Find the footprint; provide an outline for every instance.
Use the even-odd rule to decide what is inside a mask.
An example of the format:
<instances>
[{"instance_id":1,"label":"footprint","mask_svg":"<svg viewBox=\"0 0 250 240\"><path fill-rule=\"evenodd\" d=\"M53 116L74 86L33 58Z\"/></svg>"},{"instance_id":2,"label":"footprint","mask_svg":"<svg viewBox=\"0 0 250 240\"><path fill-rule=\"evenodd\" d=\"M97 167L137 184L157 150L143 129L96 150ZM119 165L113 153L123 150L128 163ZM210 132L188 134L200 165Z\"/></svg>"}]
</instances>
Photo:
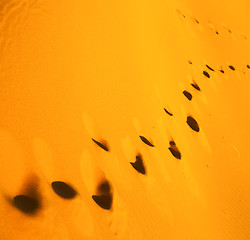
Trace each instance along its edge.
<instances>
[{"instance_id":1,"label":"footprint","mask_svg":"<svg viewBox=\"0 0 250 240\"><path fill-rule=\"evenodd\" d=\"M187 117L187 121L186 121L190 128L197 132L199 132L200 129L198 123L197 122L193 117L189 116Z\"/></svg>"},{"instance_id":2,"label":"footprint","mask_svg":"<svg viewBox=\"0 0 250 240\"><path fill-rule=\"evenodd\" d=\"M185 90L183 92L184 96L185 95L190 102L192 99L192 94L188 92Z\"/></svg>"},{"instance_id":3,"label":"footprint","mask_svg":"<svg viewBox=\"0 0 250 240\"><path fill-rule=\"evenodd\" d=\"M130 163L134 168L136 170L140 173L144 175L146 174L146 172L143 162L141 154L138 154L136 157L136 162L132 163L134 162L130 162Z\"/></svg>"},{"instance_id":4,"label":"footprint","mask_svg":"<svg viewBox=\"0 0 250 240\"><path fill-rule=\"evenodd\" d=\"M110 210L112 206L112 199L113 201L112 195L107 195L103 194L101 195L92 195L92 198L98 206L105 210Z\"/></svg>"},{"instance_id":5,"label":"footprint","mask_svg":"<svg viewBox=\"0 0 250 240\"><path fill-rule=\"evenodd\" d=\"M67 199L71 199L75 198L75 197L77 194L77 192L69 185L61 181L55 181L51 183L52 189L53 187L54 192L62 198Z\"/></svg>"},{"instance_id":6,"label":"footprint","mask_svg":"<svg viewBox=\"0 0 250 240\"><path fill-rule=\"evenodd\" d=\"M110 210L112 206L113 199L113 195L111 190L111 186L109 182L107 180L103 180L105 181L101 182L97 188L98 195L92 195L92 198L96 204L100 207L105 210Z\"/></svg>"},{"instance_id":7,"label":"footprint","mask_svg":"<svg viewBox=\"0 0 250 240\"><path fill-rule=\"evenodd\" d=\"M229 68L234 71L235 71L235 68L231 65L229 65Z\"/></svg>"},{"instance_id":8,"label":"footprint","mask_svg":"<svg viewBox=\"0 0 250 240\"><path fill-rule=\"evenodd\" d=\"M19 191L23 193L17 195L11 199L9 199L10 203L16 208L22 212L27 215L35 215L39 209L40 210L42 207L41 200L41 196L38 190L38 179L36 176L32 176L27 179L26 180L21 191Z\"/></svg>"},{"instance_id":9,"label":"footprint","mask_svg":"<svg viewBox=\"0 0 250 240\"><path fill-rule=\"evenodd\" d=\"M173 114L169 112L165 107L164 110L168 115L173 116Z\"/></svg>"},{"instance_id":10,"label":"footprint","mask_svg":"<svg viewBox=\"0 0 250 240\"><path fill-rule=\"evenodd\" d=\"M36 213L36 212L41 206L39 199L36 199L26 195L18 195L13 198L13 205L18 209L24 213L27 214L32 215Z\"/></svg>"},{"instance_id":11,"label":"footprint","mask_svg":"<svg viewBox=\"0 0 250 240\"><path fill-rule=\"evenodd\" d=\"M207 71L203 71L203 74L208 78L210 78L210 76L208 72Z\"/></svg>"},{"instance_id":12,"label":"footprint","mask_svg":"<svg viewBox=\"0 0 250 240\"><path fill-rule=\"evenodd\" d=\"M174 141L170 141L170 147L168 148L173 156L178 159L181 159L181 154L176 145Z\"/></svg>"},{"instance_id":13,"label":"footprint","mask_svg":"<svg viewBox=\"0 0 250 240\"><path fill-rule=\"evenodd\" d=\"M197 83L195 83L195 82L190 85L193 86L196 90L200 91L201 90Z\"/></svg>"},{"instance_id":14,"label":"footprint","mask_svg":"<svg viewBox=\"0 0 250 240\"><path fill-rule=\"evenodd\" d=\"M154 145L147 139L143 136L139 136L142 141L149 146L154 147Z\"/></svg>"},{"instance_id":15,"label":"footprint","mask_svg":"<svg viewBox=\"0 0 250 240\"><path fill-rule=\"evenodd\" d=\"M208 65L206 65L207 68L212 71L216 71Z\"/></svg>"},{"instance_id":16,"label":"footprint","mask_svg":"<svg viewBox=\"0 0 250 240\"><path fill-rule=\"evenodd\" d=\"M99 142L92 138L93 141L101 148L106 151L109 151L109 148L106 142L106 141L103 140L102 142Z\"/></svg>"}]
</instances>

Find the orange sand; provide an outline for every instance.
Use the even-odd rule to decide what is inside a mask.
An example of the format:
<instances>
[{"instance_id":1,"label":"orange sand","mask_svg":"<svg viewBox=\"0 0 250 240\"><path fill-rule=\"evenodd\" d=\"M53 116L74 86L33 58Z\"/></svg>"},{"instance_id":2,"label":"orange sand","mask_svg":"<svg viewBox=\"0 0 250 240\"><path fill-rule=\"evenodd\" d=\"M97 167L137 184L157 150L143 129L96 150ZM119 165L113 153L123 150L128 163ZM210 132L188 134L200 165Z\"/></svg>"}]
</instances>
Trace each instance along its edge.
<instances>
[{"instance_id":1,"label":"orange sand","mask_svg":"<svg viewBox=\"0 0 250 240\"><path fill-rule=\"evenodd\" d=\"M250 2L246 0L231 1L165 0L88 1L80 0L67 1L63 0L0 0L0 155L1 159L0 176L0 240L22 239L109 240L116 239L125 240L246 240L250 238L249 227L249 174L250 70L247 66L250 62ZM99 184L107 180L111 186L112 206L110 210L103 209L93 200L92 195L100 195ZM18 195L26 195L34 198L41 203L33 214L27 214L13 205L13 198ZM64 199L54 192L50 184L55 181L62 181L69 184L78 193L73 199ZM147 173L141 174L130 163L135 163L136 157L140 155ZM188 116L192 116L198 123L199 131L194 131L186 122ZM181 159L175 158L169 150L170 146L181 154ZM109 151L105 151L91 140L92 138L108 147ZM138 136L144 136L154 147L145 144ZM190 102L182 91L188 91L192 96ZM190 85L195 83L200 87L199 91ZM166 114L164 108L173 115ZM210 75L205 76L203 70ZM230 69L231 64L235 70Z\"/></svg>"}]
</instances>

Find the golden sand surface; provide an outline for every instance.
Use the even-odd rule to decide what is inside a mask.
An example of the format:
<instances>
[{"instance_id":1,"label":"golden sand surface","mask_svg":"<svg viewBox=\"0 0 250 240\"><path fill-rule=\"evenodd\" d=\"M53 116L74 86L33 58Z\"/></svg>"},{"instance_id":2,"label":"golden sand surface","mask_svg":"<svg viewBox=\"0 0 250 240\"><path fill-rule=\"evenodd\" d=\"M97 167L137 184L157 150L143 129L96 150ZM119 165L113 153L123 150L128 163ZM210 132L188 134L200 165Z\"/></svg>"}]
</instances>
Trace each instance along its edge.
<instances>
[{"instance_id":1,"label":"golden sand surface","mask_svg":"<svg viewBox=\"0 0 250 240\"><path fill-rule=\"evenodd\" d=\"M248 0L229 1L203 0L127 0L123 1L51 0L0 0L0 190L0 240L42 239L61 240L124 240L250 240L249 223L249 189L250 81L250 4Z\"/></svg>"}]
</instances>

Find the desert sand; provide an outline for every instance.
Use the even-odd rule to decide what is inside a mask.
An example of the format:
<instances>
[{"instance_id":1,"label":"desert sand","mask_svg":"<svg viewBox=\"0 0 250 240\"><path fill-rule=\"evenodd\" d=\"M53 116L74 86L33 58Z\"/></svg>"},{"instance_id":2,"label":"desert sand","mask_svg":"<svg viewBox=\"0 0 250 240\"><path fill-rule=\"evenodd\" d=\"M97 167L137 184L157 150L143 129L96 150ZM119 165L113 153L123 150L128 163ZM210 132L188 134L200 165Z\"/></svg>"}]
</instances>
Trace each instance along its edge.
<instances>
[{"instance_id":1,"label":"desert sand","mask_svg":"<svg viewBox=\"0 0 250 240\"><path fill-rule=\"evenodd\" d=\"M0 154L1 158L0 179L0 240L25 239L78 240L153 240L246 240L250 238L249 225L249 171L250 99L249 95L250 83L250 2L246 0L230 1L164 0L89 1L83 0L43 0L0 0Z\"/></svg>"}]
</instances>

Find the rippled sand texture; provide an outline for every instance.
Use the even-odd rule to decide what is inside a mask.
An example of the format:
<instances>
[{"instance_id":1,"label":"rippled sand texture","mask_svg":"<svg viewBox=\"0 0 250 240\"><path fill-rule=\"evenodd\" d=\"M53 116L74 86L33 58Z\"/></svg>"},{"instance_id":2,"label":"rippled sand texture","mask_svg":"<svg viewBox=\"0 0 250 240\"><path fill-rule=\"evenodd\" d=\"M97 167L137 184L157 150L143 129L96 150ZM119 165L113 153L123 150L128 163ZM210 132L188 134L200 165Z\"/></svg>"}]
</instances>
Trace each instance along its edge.
<instances>
[{"instance_id":1,"label":"rippled sand texture","mask_svg":"<svg viewBox=\"0 0 250 240\"><path fill-rule=\"evenodd\" d=\"M250 68L250 20L249 16L250 2L246 0L231 1L163 0L90 1L84 0L0 0L0 7L0 226L0 240L22 239L119 240L249 240L249 176Z\"/></svg>"}]
</instances>

